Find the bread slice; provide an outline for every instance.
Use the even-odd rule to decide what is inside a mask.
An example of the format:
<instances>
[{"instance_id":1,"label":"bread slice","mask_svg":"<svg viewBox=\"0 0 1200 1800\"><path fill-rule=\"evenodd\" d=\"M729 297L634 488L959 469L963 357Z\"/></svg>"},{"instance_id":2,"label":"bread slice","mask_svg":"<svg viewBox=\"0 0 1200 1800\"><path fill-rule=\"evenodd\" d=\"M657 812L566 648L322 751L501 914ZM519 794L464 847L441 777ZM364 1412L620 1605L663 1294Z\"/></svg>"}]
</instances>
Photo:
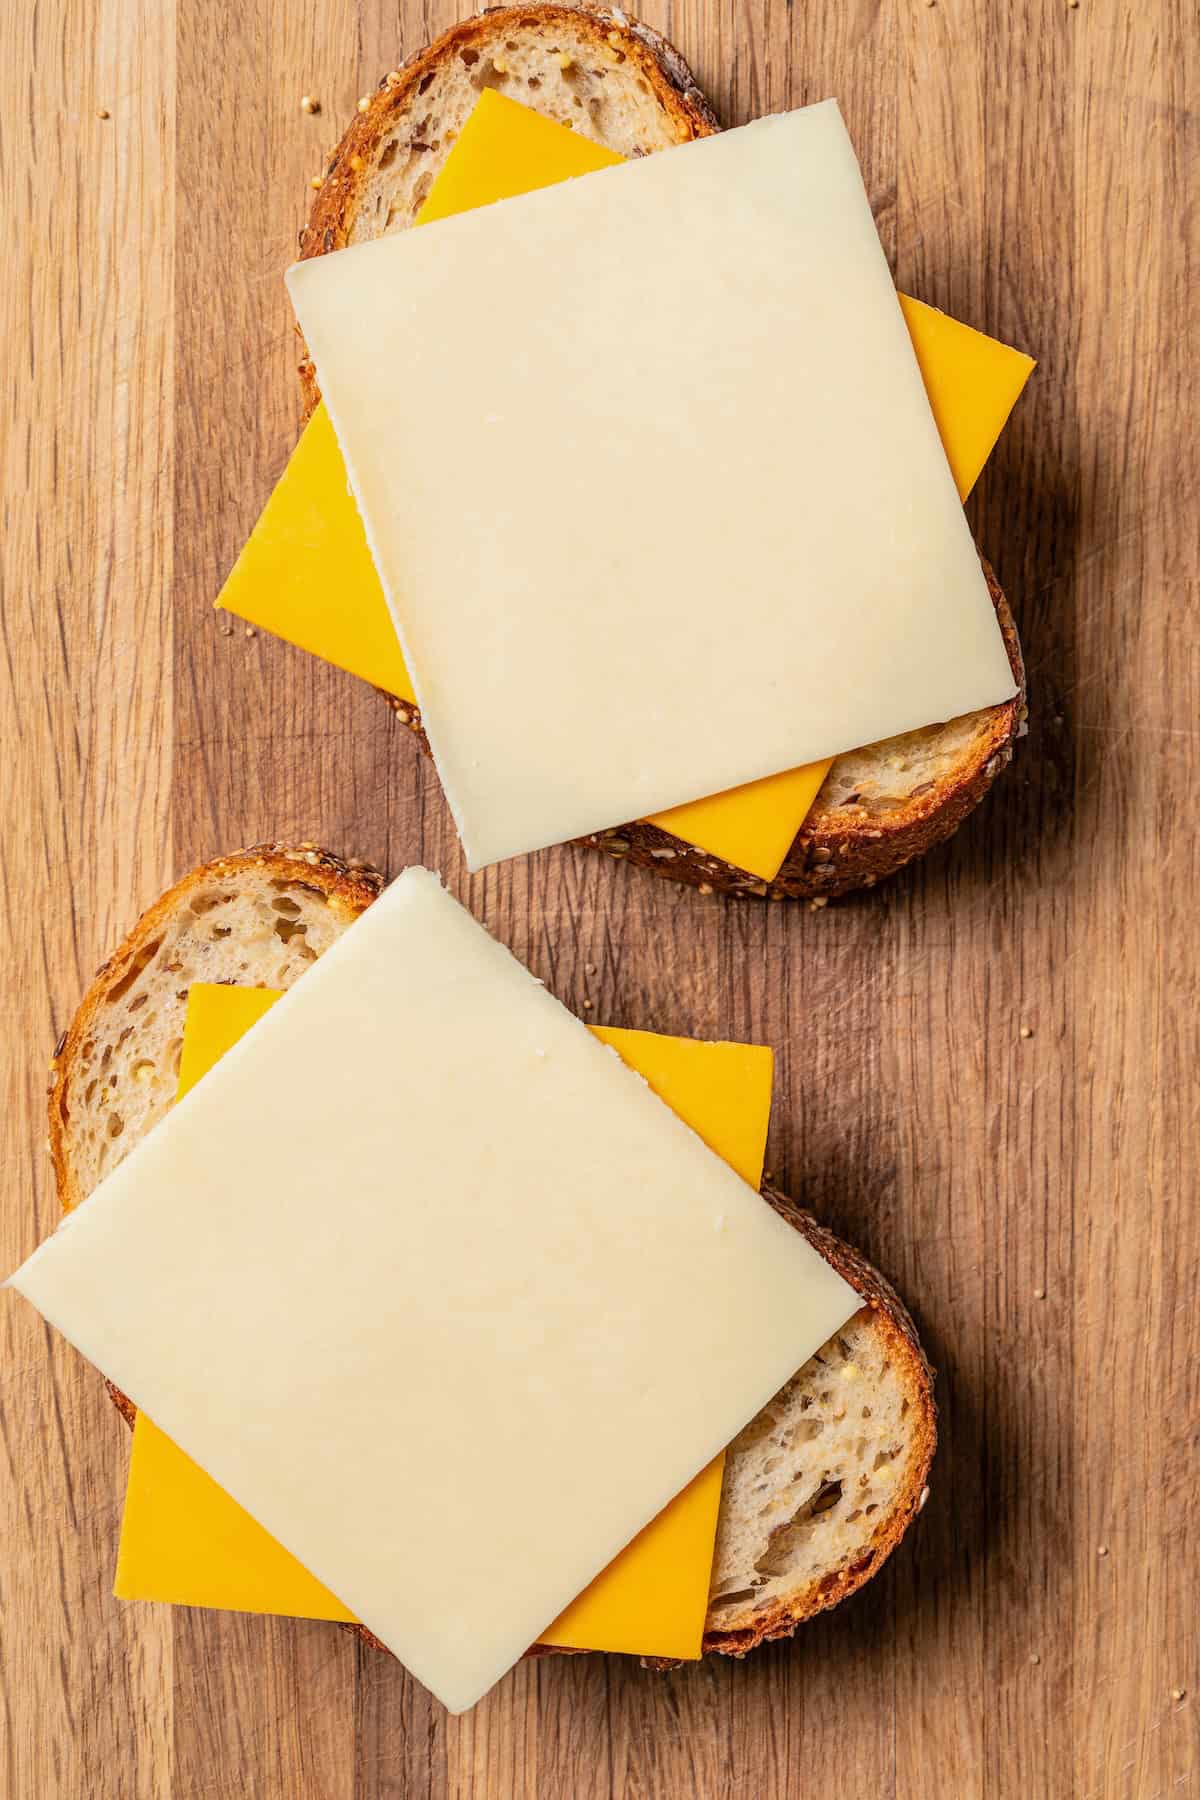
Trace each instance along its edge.
<instances>
[{"instance_id":1,"label":"bread slice","mask_svg":"<svg viewBox=\"0 0 1200 1800\"><path fill-rule=\"evenodd\" d=\"M923 1503L936 1434L931 1374L909 1315L890 1285L869 1264L769 1186L764 1196L862 1294L863 1308L786 1385L729 1448L704 1649L739 1656L857 1590L886 1559ZM363 864L345 862L310 845L262 844L195 868L149 908L94 979L50 1061L49 1147L64 1211L80 1202L170 1107L175 1093L188 985L195 980L277 988L289 987L382 890L383 877ZM135 1407L109 1383L115 1405L132 1426Z\"/></svg>"},{"instance_id":2,"label":"bread slice","mask_svg":"<svg viewBox=\"0 0 1200 1800\"><path fill-rule=\"evenodd\" d=\"M684 58L656 33L616 8L533 4L494 9L455 26L387 75L333 152L299 241L302 259L410 227L480 90L492 86L627 157L646 154L720 129ZM873 885L954 833L1008 763L1026 717L1023 664L1013 619L993 573L984 565L1020 693L1013 701L839 756L775 880L769 883L646 822L633 822L580 840L621 860L708 891L823 902ZM306 354L299 365L307 416L319 398L313 366ZM385 696L423 743L419 712L409 703Z\"/></svg>"}]
</instances>

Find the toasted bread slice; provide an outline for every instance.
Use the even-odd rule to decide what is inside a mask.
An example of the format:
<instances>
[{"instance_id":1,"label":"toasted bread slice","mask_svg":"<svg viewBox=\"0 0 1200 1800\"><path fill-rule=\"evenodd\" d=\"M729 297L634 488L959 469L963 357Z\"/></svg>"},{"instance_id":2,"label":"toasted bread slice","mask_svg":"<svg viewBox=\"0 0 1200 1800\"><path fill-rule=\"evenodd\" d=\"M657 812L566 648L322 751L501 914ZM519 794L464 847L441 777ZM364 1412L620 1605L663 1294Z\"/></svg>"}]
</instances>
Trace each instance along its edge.
<instances>
[{"instance_id":1,"label":"toasted bread slice","mask_svg":"<svg viewBox=\"0 0 1200 1800\"><path fill-rule=\"evenodd\" d=\"M722 1496L705 1649L739 1656L861 1587L891 1551L922 1503L936 1436L932 1378L910 1317L891 1287L868 1263L771 1188L764 1195L863 1296L863 1309L794 1376L730 1447ZM310 846L259 845L201 866L187 875L147 910L97 974L51 1059L48 1142L64 1211L76 1206L170 1108L176 1088L188 986L194 981L288 988L381 891L383 877L363 864L349 863ZM110 1384L109 1392L128 1424L136 1417L132 1403Z\"/></svg>"},{"instance_id":2,"label":"toasted bread slice","mask_svg":"<svg viewBox=\"0 0 1200 1800\"><path fill-rule=\"evenodd\" d=\"M357 115L331 157L299 244L304 259L410 227L480 90L491 86L627 157L645 154L715 132L717 121L683 58L656 33L616 9L533 4L496 9L456 25L384 78L365 112ZM722 893L805 899L816 903L873 885L949 836L978 804L1010 756L1025 719L1024 670L1013 618L990 568L986 572L1020 693L1013 701L839 756L775 880L769 883L644 821L593 834L582 842L665 877ZM308 413L319 398L312 362L305 356L299 365ZM424 743L417 709L388 696L396 711Z\"/></svg>"}]
</instances>

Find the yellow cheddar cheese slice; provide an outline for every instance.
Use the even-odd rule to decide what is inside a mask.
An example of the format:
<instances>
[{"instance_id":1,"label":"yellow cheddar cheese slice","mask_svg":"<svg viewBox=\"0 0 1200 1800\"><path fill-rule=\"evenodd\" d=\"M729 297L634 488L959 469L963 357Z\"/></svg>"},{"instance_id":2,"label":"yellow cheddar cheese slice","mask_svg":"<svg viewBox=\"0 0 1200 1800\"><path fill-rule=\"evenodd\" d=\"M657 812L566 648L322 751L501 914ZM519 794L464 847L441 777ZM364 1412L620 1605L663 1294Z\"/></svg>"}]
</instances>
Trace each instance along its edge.
<instances>
[{"instance_id":1,"label":"yellow cheddar cheese slice","mask_svg":"<svg viewBox=\"0 0 1200 1800\"><path fill-rule=\"evenodd\" d=\"M349 486L341 453L324 407L320 405L306 427L282 477L218 599L217 605L413 704L415 695ZM613 165L622 158L491 90L484 90L417 218L422 225ZM1032 359L913 299L899 298L960 497L966 498L1034 366ZM653 823L766 881L775 877L822 784L831 762L824 760L653 815Z\"/></svg>"},{"instance_id":2,"label":"yellow cheddar cheese slice","mask_svg":"<svg viewBox=\"0 0 1200 1800\"><path fill-rule=\"evenodd\" d=\"M135 1429L114 1591L117 1597L342 1621L354 1615L143 1414L139 1413ZM692 1659L700 1652L725 1458L718 1457L606 1568L543 1635L542 1643ZM703 1042L611 1028L592 1027L695 1131L753 1187L760 1183L770 1107L773 1060L769 1047ZM178 1091L181 1098L280 996L273 991L198 984L190 990Z\"/></svg>"}]
</instances>

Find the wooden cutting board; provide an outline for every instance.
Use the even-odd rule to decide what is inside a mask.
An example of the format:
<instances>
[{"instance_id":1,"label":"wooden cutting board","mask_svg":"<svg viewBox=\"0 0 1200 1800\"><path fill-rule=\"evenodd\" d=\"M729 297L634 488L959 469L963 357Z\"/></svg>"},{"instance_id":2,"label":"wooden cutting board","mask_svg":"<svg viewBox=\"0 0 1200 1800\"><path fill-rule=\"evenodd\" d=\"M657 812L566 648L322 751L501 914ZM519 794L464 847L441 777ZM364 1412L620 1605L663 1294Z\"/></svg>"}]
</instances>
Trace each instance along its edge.
<instances>
[{"instance_id":1,"label":"wooden cutting board","mask_svg":"<svg viewBox=\"0 0 1200 1800\"><path fill-rule=\"evenodd\" d=\"M769 1040L780 1050L771 1162L778 1180L876 1258L911 1300L940 1373L943 1443L920 1526L873 1588L787 1645L664 1678L599 1657L523 1666L469 1717L451 1721L390 1661L321 1625L119 1606L109 1596L128 1441L93 1372L14 1300L0 1306L0 1791L16 1800L218 1797L738 1797L1187 1796L1199 1782L1197 1629L1197 1069L1198 503L1196 464L1200 32L1186 0L1058 0L650 5L729 122L837 93L847 114L901 287L1039 355L1041 365L970 509L1019 617L1030 671L1031 729L1012 770L954 843L886 888L826 911L720 902L566 849L467 879L431 767L366 688L213 614L209 605L296 438L295 347L282 282L313 175L362 91L455 16L450 6L374 1L45 1L4 14L0 156L8 247L0 288L5 595L0 625L4 1147L0 1263L14 1267L56 1217L42 1144L44 1063L90 972L144 903L193 861L258 837L306 836L384 865L428 861L567 1004L614 1023Z\"/></svg>"}]
</instances>

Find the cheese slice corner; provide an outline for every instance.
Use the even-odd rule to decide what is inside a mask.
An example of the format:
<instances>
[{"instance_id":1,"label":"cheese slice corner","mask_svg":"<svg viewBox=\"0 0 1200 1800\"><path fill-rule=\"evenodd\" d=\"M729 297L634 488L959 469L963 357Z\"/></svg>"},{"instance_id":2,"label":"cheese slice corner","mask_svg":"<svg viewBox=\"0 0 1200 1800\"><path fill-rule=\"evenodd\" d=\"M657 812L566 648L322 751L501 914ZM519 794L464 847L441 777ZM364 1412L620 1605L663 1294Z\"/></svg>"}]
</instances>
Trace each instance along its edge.
<instances>
[{"instance_id":1,"label":"cheese slice corner","mask_svg":"<svg viewBox=\"0 0 1200 1800\"><path fill-rule=\"evenodd\" d=\"M347 486L344 462L326 409L319 405L305 426L284 472L214 604L408 702L416 698L399 642L378 581L359 514Z\"/></svg>"},{"instance_id":2,"label":"cheese slice corner","mask_svg":"<svg viewBox=\"0 0 1200 1800\"><path fill-rule=\"evenodd\" d=\"M924 302L900 294L899 301L918 359L926 392L960 498L964 501L974 486L1036 364L1033 358L964 324Z\"/></svg>"}]
</instances>

